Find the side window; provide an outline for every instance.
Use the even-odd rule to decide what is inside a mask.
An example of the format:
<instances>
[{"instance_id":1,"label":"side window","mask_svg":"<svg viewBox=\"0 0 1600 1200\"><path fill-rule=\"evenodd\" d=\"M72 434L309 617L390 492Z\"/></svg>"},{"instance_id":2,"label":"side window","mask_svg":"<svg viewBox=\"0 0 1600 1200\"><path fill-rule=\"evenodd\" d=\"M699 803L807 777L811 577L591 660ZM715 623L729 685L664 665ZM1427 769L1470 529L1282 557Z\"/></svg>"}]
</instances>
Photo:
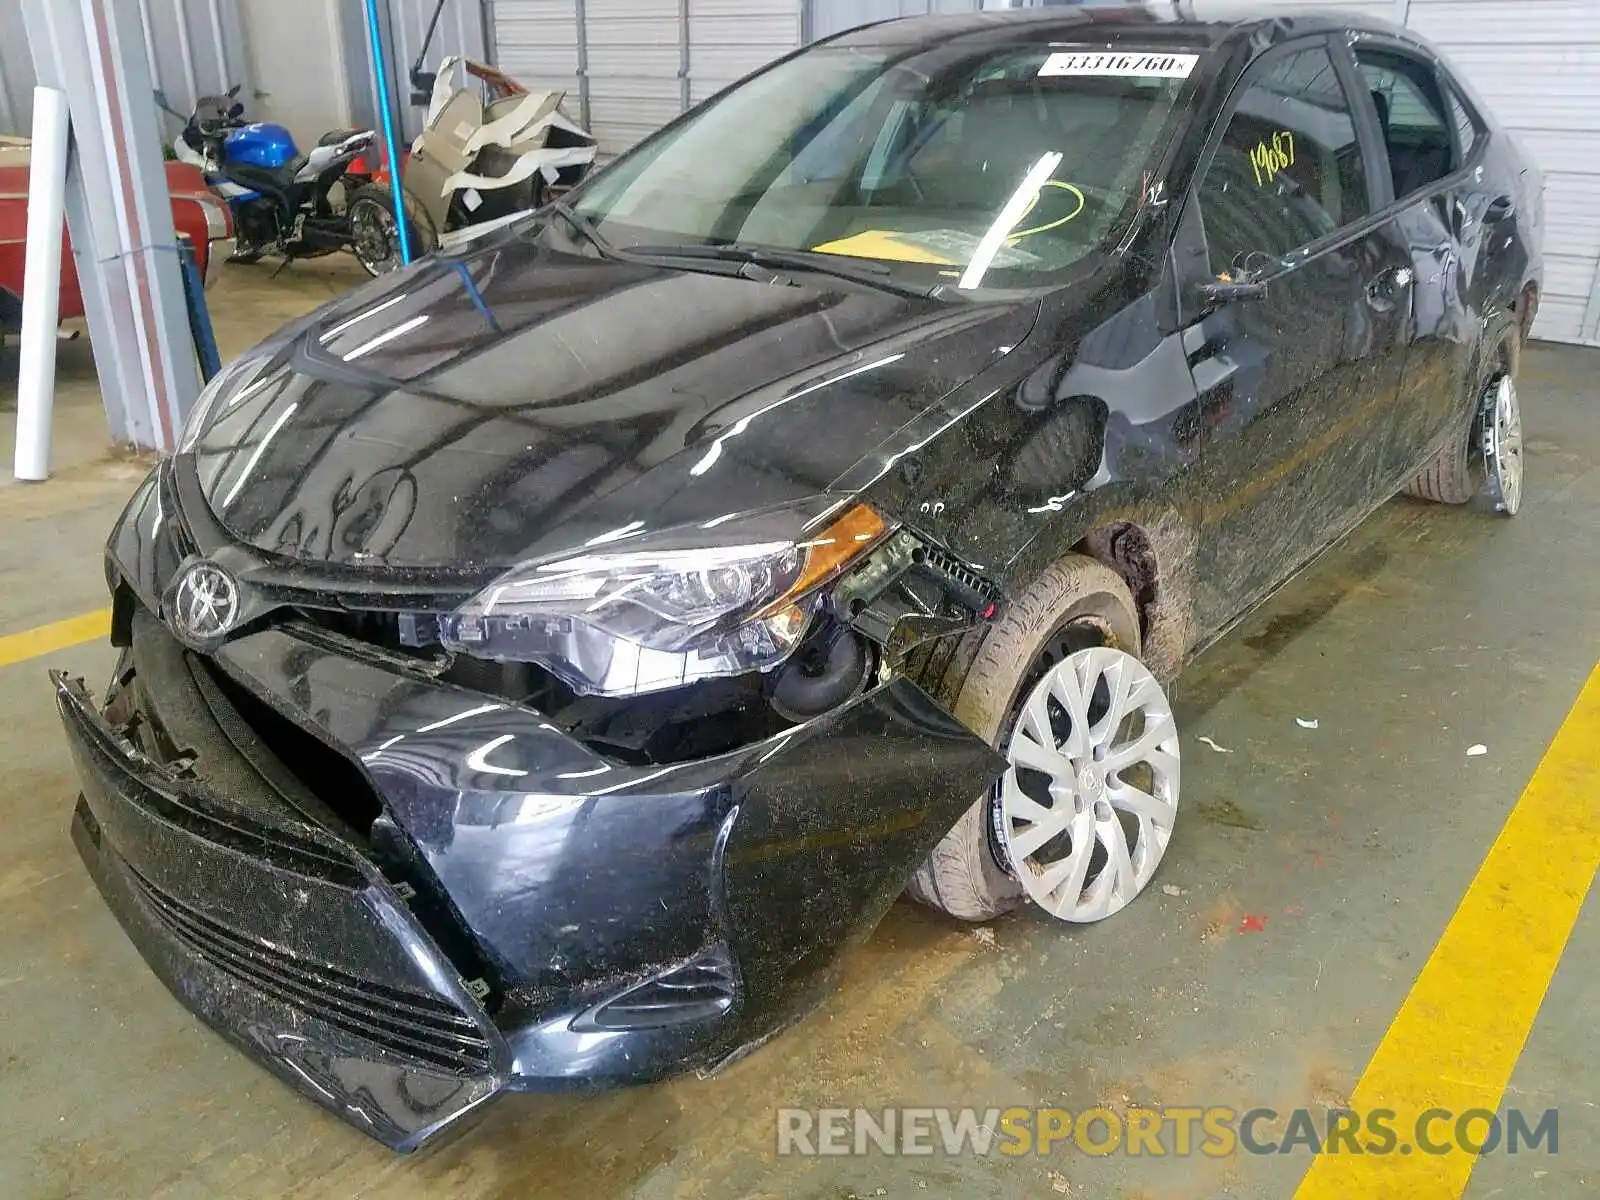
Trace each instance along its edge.
<instances>
[{"instance_id":1,"label":"side window","mask_svg":"<svg viewBox=\"0 0 1600 1200\"><path fill-rule=\"evenodd\" d=\"M1473 154L1484 131L1478 119L1453 86L1447 86L1446 92L1457 134L1460 159L1457 165L1463 165Z\"/></svg>"},{"instance_id":2,"label":"side window","mask_svg":"<svg viewBox=\"0 0 1600 1200\"><path fill-rule=\"evenodd\" d=\"M1327 49L1319 45L1269 58L1245 77L1245 88L1227 125L1198 192L1211 266L1217 274L1253 271L1292 252L1366 215L1369 210L1367 182L1350 104Z\"/></svg>"},{"instance_id":3,"label":"side window","mask_svg":"<svg viewBox=\"0 0 1600 1200\"><path fill-rule=\"evenodd\" d=\"M1453 136L1454 117L1448 114L1431 66L1395 53L1356 46L1355 54L1362 75L1370 91L1384 138L1396 199L1405 197L1450 174L1456 166Z\"/></svg>"}]
</instances>

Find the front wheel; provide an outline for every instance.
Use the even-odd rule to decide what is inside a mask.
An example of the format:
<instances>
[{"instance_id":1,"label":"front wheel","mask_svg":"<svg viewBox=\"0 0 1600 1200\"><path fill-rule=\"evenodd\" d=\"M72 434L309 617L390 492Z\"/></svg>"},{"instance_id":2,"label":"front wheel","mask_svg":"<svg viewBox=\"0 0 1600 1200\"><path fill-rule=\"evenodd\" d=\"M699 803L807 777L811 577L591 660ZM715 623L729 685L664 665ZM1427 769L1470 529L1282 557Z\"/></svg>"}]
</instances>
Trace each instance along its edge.
<instances>
[{"instance_id":1,"label":"front wheel","mask_svg":"<svg viewBox=\"0 0 1600 1200\"><path fill-rule=\"evenodd\" d=\"M234 241L234 247L228 258L229 263L241 265L253 265L259 262L264 251L254 244L245 243L237 234Z\"/></svg>"},{"instance_id":2,"label":"front wheel","mask_svg":"<svg viewBox=\"0 0 1600 1200\"><path fill-rule=\"evenodd\" d=\"M1011 764L994 789L964 814L907 884L910 897L959 919L978 922L1001 914L1028 898L1062 921L1087 922L1113 915L1139 894L1153 877L1174 828L1178 799L1180 753L1175 722L1164 691L1137 657L1141 638L1133 599L1120 575L1093 559L1071 554L1043 572L985 637L956 695L953 714L1004 752Z\"/></svg>"},{"instance_id":3,"label":"front wheel","mask_svg":"<svg viewBox=\"0 0 1600 1200\"><path fill-rule=\"evenodd\" d=\"M365 270L374 277L397 269L402 263L392 190L387 186L369 184L354 190L346 210L354 254ZM437 247L437 236L431 223L419 206L408 201L406 208L410 233L413 259L432 253Z\"/></svg>"}]
</instances>

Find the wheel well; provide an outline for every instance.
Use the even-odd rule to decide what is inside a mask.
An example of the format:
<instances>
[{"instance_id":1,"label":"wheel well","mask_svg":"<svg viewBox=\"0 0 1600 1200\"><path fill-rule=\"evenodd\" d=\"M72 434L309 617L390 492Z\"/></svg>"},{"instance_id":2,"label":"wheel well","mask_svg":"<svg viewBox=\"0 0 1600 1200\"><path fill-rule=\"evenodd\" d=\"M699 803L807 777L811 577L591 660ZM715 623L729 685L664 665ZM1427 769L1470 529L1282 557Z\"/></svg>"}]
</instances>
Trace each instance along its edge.
<instances>
[{"instance_id":1,"label":"wheel well","mask_svg":"<svg viewBox=\"0 0 1600 1200\"><path fill-rule=\"evenodd\" d=\"M1537 315L1539 303L1539 288L1536 281L1528 281L1521 290L1514 307L1518 317L1518 342L1525 342L1530 336L1533 323ZM1508 368L1515 364L1507 362Z\"/></svg>"},{"instance_id":2,"label":"wheel well","mask_svg":"<svg viewBox=\"0 0 1600 1200\"><path fill-rule=\"evenodd\" d=\"M1140 625L1141 638L1148 639L1159 599L1159 562L1151 539L1142 527L1132 522L1116 522L1092 530L1074 547L1075 551L1097 560L1118 573L1126 583L1133 598Z\"/></svg>"}]
</instances>

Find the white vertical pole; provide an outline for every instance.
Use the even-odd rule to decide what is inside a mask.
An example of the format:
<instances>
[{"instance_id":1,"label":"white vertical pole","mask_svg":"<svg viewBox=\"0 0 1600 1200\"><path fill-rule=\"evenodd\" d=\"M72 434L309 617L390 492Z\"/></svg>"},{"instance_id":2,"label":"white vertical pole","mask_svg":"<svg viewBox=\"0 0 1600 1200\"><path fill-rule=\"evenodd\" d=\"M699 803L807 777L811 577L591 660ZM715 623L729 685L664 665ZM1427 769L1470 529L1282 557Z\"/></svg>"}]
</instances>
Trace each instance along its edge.
<instances>
[{"instance_id":1,"label":"white vertical pole","mask_svg":"<svg viewBox=\"0 0 1600 1200\"><path fill-rule=\"evenodd\" d=\"M14 470L17 480L42 481L48 476L59 310L68 138L68 107L64 92L39 86L35 87L27 215L27 232Z\"/></svg>"}]
</instances>

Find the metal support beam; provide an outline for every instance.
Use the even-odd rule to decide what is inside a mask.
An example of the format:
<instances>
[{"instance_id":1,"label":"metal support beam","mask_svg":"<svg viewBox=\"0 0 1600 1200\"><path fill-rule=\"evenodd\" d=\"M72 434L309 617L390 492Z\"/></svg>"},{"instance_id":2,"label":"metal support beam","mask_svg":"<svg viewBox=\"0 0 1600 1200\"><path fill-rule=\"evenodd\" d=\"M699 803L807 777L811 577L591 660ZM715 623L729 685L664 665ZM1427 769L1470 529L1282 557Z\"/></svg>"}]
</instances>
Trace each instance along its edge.
<instances>
[{"instance_id":1,"label":"metal support beam","mask_svg":"<svg viewBox=\"0 0 1600 1200\"><path fill-rule=\"evenodd\" d=\"M691 37L689 0L679 0L678 8L679 60L679 71L678 69L680 113L687 112L691 105Z\"/></svg>"},{"instance_id":2,"label":"metal support beam","mask_svg":"<svg viewBox=\"0 0 1600 1200\"><path fill-rule=\"evenodd\" d=\"M592 130L590 82L588 70L587 19L585 0L573 0L576 37L576 68L580 114L580 123L584 129Z\"/></svg>"},{"instance_id":3,"label":"metal support beam","mask_svg":"<svg viewBox=\"0 0 1600 1200\"><path fill-rule=\"evenodd\" d=\"M174 450L183 420L196 399L200 385L189 328L178 252L138 0L20 0L39 83L66 93L72 124L66 196L66 212L105 409L113 439L147 449Z\"/></svg>"}]
</instances>

